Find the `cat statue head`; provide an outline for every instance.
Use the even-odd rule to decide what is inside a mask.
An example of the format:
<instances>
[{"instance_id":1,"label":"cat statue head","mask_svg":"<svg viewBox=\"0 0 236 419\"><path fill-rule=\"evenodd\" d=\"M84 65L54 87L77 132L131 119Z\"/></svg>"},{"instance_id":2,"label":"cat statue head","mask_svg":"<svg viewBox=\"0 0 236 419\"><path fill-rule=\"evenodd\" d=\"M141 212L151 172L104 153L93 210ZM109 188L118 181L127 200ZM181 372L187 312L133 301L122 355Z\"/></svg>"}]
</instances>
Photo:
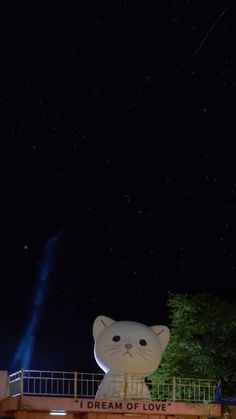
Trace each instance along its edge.
<instances>
[{"instance_id":1,"label":"cat statue head","mask_svg":"<svg viewBox=\"0 0 236 419\"><path fill-rule=\"evenodd\" d=\"M156 370L160 363L162 355L169 341L170 333L168 327L162 325L150 327L138 322L130 321L116 321L106 316L100 315L95 320L93 324L93 334L95 343L94 350L94 354L96 362L105 373L126 374L139 374L145 376L149 375Z\"/></svg>"}]
</instances>

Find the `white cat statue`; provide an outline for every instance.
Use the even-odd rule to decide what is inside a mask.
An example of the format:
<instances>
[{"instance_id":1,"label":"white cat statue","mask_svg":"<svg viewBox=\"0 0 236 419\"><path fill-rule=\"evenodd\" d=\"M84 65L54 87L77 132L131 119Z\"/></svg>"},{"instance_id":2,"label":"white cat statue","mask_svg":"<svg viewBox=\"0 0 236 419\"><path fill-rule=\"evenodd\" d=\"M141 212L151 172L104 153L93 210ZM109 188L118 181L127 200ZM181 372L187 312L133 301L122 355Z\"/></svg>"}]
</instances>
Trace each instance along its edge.
<instances>
[{"instance_id":1,"label":"white cat statue","mask_svg":"<svg viewBox=\"0 0 236 419\"><path fill-rule=\"evenodd\" d=\"M130 321L116 321L100 314L95 320L93 326L93 334L95 343L94 350L94 354L96 361L103 371L106 373L96 393L96 399L140 399L145 400L151 398L149 390L145 382L146 377L156 370L161 361L162 354L169 342L170 334L168 327L164 326L147 326L141 323Z\"/></svg>"}]
</instances>

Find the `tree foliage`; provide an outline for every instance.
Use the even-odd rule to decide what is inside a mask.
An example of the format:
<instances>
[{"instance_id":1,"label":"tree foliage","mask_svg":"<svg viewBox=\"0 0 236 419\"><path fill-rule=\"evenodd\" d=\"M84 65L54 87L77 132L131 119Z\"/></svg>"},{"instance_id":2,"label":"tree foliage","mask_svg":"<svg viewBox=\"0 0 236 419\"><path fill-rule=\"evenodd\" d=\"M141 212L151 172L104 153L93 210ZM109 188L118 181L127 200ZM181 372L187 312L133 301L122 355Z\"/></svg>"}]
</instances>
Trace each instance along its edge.
<instances>
[{"instance_id":1,"label":"tree foliage","mask_svg":"<svg viewBox=\"0 0 236 419\"><path fill-rule=\"evenodd\" d=\"M236 391L236 304L229 302L218 297L204 293L194 295L170 294L167 303L169 310L171 336L170 341L163 355L161 365L153 375L153 378L158 377L166 376L189 377L220 380L224 383L224 387L231 391Z\"/></svg>"}]
</instances>

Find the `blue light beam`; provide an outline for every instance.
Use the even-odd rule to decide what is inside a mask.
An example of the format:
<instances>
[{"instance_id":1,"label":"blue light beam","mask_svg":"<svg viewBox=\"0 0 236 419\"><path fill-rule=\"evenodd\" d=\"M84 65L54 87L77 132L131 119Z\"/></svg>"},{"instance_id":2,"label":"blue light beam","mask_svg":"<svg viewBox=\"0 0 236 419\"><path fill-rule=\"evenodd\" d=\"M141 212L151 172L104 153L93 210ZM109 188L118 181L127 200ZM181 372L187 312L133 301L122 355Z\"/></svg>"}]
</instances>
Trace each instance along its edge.
<instances>
[{"instance_id":1,"label":"blue light beam","mask_svg":"<svg viewBox=\"0 0 236 419\"><path fill-rule=\"evenodd\" d=\"M29 369L31 363L35 340L35 335L42 315L47 293L48 283L48 279L53 269L55 263L57 246L62 236L62 232L59 233L50 238L45 245L43 251L42 259L39 267L39 271L37 277L38 278L33 301L33 305L28 323L24 333L15 353L13 359L11 366L11 371L15 371L20 368Z\"/></svg>"}]
</instances>

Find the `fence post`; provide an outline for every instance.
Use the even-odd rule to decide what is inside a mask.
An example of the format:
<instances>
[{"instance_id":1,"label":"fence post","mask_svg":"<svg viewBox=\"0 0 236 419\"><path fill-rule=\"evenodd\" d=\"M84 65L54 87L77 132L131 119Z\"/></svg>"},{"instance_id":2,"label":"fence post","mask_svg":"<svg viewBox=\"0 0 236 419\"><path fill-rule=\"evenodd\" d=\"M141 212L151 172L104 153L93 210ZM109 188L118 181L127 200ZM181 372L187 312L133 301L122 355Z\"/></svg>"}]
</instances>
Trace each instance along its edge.
<instances>
[{"instance_id":1,"label":"fence post","mask_svg":"<svg viewBox=\"0 0 236 419\"><path fill-rule=\"evenodd\" d=\"M176 378L174 375L173 378L172 382L173 390L172 397L173 401L176 401Z\"/></svg>"},{"instance_id":2,"label":"fence post","mask_svg":"<svg viewBox=\"0 0 236 419\"><path fill-rule=\"evenodd\" d=\"M21 369L20 374L20 395L23 396L24 390L24 369Z\"/></svg>"},{"instance_id":3,"label":"fence post","mask_svg":"<svg viewBox=\"0 0 236 419\"><path fill-rule=\"evenodd\" d=\"M74 371L74 398L77 398L77 371Z\"/></svg>"}]
</instances>

